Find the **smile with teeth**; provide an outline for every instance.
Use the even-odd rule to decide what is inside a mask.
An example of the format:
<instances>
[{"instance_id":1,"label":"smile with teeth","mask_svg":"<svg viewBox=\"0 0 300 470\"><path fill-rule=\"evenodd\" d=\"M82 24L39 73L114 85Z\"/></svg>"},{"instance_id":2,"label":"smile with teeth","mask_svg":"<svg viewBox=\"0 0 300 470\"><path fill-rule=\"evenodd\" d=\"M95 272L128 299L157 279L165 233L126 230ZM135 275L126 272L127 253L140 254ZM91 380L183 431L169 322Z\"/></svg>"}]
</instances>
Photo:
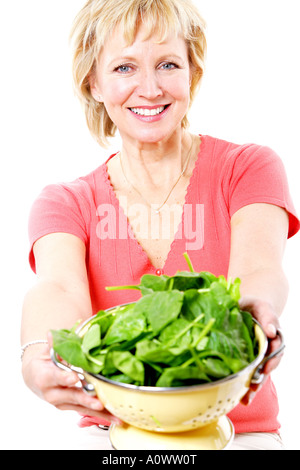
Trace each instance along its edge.
<instances>
[{"instance_id":1,"label":"smile with teeth","mask_svg":"<svg viewBox=\"0 0 300 470\"><path fill-rule=\"evenodd\" d=\"M167 106L163 106L151 109L141 108L129 108L130 110L136 114L143 116L155 116L160 114L170 105L165 105Z\"/></svg>"}]
</instances>

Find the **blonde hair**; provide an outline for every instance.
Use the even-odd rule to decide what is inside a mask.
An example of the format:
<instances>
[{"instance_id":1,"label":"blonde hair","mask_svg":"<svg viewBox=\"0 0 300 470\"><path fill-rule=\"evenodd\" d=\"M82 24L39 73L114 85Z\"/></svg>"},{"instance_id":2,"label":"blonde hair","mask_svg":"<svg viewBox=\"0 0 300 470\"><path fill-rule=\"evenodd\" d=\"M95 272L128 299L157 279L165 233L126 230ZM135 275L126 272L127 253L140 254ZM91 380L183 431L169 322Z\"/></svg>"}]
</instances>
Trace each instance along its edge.
<instances>
[{"instance_id":1,"label":"blonde hair","mask_svg":"<svg viewBox=\"0 0 300 470\"><path fill-rule=\"evenodd\" d=\"M204 64L206 52L205 23L196 8L190 0L89 0L76 17L71 33L71 38L73 49L72 66L74 87L76 93L83 105L85 112L87 124L91 133L102 147L106 147L108 143L107 138L115 135L116 127L110 118L103 103L96 102L91 93L89 79L95 68L101 50L106 40L118 24L124 32L124 37L129 45L133 43L141 20L145 26L149 38L154 33L158 35L160 42L164 40L171 31L182 35L188 44L189 60L193 71L190 92L190 105L191 105L201 81L204 70ZM187 115L181 123L184 128L188 127Z\"/></svg>"}]
</instances>

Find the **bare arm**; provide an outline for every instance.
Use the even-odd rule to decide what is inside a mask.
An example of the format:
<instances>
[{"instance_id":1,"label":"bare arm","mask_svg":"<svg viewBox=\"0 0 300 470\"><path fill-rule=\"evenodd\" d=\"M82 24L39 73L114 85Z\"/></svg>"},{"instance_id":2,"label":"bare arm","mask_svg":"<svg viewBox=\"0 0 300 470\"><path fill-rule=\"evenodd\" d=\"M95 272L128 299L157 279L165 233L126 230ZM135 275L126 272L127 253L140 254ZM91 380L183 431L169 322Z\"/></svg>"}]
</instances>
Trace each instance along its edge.
<instances>
[{"instance_id":1,"label":"bare arm","mask_svg":"<svg viewBox=\"0 0 300 470\"><path fill-rule=\"evenodd\" d=\"M84 320L92 314L88 283L85 265L85 247L82 241L73 235L59 233L49 235L38 240L34 246L34 253L36 261L37 282L27 294L24 300L21 335L21 340L23 344L31 340L47 338L47 334L50 329L65 328L73 326L76 321L80 319Z\"/></svg>"},{"instance_id":2,"label":"bare arm","mask_svg":"<svg viewBox=\"0 0 300 470\"><path fill-rule=\"evenodd\" d=\"M34 250L37 272L37 281L34 287L27 294L24 301L21 334L21 340L22 344L39 339L48 339L51 344L50 329L70 328L79 320L84 320L92 315L92 310L85 261L85 246L79 238L68 234L57 233L43 237L35 243ZM45 400L62 410L67 409L90 415L107 418L108 414L98 399L89 396L74 385L79 381L76 373L67 373L57 368L52 362L49 355L49 346L37 345L29 348L25 351L22 370L25 383L32 391ZM114 421L110 415L109 419Z\"/></svg>"},{"instance_id":3,"label":"bare arm","mask_svg":"<svg viewBox=\"0 0 300 470\"><path fill-rule=\"evenodd\" d=\"M253 204L242 208L233 215L231 223L231 252L228 276L241 279L241 308L250 311L255 318L259 321L270 340L269 350L273 351L280 345L276 335L276 331L279 327L279 318L284 308L288 294L288 284L282 268L282 260L288 232L288 215L282 208L268 204ZM274 359L267 364L264 373L269 374L278 364L280 359Z\"/></svg>"},{"instance_id":4,"label":"bare arm","mask_svg":"<svg viewBox=\"0 0 300 470\"><path fill-rule=\"evenodd\" d=\"M282 261L287 238L288 228L288 217L286 212L282 208L267 204L252 204L241 209L232 217L231 226L231 252L229 270L228 276L234 277L240 277L242 281L241 287L241 291L243 299L249 296L254 297L269 304L276 315L280 316L284 308L287 299L288 289L288 285L282 267Z\"/></svg>"}]
</instances>

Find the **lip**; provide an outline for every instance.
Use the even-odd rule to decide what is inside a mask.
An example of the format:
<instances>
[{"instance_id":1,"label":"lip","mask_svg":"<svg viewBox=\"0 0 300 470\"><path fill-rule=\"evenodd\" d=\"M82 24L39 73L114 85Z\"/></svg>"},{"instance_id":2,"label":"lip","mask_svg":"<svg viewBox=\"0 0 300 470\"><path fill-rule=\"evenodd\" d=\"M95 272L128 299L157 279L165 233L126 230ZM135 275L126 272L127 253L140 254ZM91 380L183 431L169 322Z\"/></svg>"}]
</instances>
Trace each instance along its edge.
<instances>
[{"instance_id":1,"label":"lip","mask_svg":"<svg viewBox=\"0 0 300 470\"><path fill-rule=\"evenodd\" d=\"M164 118L171 106L170 102L169 104L164 104L152 106L136 106L133 108L145 109L149 110L156 109L160 107L166 107L160 114L152 116L145 116L137 114L132 111L133 107L129 108L127 108L130 113L136 118L143 122L151 123L152 122L156 122Z\"/></svg>"}]
</instances>

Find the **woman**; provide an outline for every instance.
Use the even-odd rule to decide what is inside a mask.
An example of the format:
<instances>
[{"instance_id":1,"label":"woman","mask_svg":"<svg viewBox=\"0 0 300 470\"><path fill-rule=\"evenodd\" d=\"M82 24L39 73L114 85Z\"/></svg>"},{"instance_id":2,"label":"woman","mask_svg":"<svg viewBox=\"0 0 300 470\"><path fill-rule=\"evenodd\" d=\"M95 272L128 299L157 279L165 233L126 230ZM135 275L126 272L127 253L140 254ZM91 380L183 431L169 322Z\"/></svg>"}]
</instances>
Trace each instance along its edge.
<instances>
[{"instance_id":1,"label":"woman","mask_svg":"<svg viewBox=\"0 0 300 470\"><path fill-rule=\"evenodd\" d=\"M73 65L75 88L84 106L89 130L102 146L118 130L122 140L122 149L92 173L71 183L47 186L33 206L30 221L30 264L37 274L37 283L25 297L22 327L23 361L23 374L26 384L37 394L60 409L71 409L91 417L88 422L114 421L97 399L88 396L75 386L78 379L76 374L62 372L53 365L49 357L49 347L39 342L52 341L48 334L49 329L69 328L79 319L86 319L99 310L138 299L135 291L106 292L105 286L138 283L144 273L171 275L186 268L183 253L187 250L196 270L207 270L215 274L241 278L241 307L249 310L262 325L270 341L271 351L278 346L277 331L287 296L287 282L281 266L286 239L299 231L299 223L289 193L285 173L280 159L268 148L255 145L237 145L207 136L191 135L188 131L187 114L203 75L206 46L203 20L191 2L186 0L89 0L78 16L73 29L74 56ZM278 402L269 374L279 364L277 359L270 362L265 370L266 380L260 390L252 390L243 401L249 406L238 405L230 415L237 434L236 442L242 439L241 447L278 448ZM252 443L259 437L264 438L263 444Z\"/></svg>"}]
</instances>

